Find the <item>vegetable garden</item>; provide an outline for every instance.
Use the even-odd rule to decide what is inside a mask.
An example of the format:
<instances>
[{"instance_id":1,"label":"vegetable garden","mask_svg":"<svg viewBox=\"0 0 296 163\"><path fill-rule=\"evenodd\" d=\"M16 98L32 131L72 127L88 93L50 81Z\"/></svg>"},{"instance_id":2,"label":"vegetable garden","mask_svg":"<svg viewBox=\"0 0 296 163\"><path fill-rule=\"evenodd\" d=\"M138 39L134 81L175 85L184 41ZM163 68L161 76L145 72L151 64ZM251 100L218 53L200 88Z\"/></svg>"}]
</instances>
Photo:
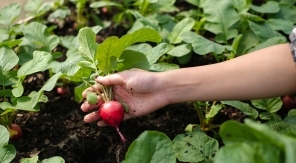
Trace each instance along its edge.
<instances>
[{"instance_id":1,"label":"vegetable garden","mask_svg":"<svg viewBox=\"0 0 296 163\"><path fill-rule=\"evenodd\" d=\"M123 0L119 1L105 0L55 0L48 2L41 0L28 0L24 8L28 13L26 20L18 22L13 21L20 16L21 6L17 2L0 9L0 162L7 163L11 162L34 163L38 162L107 163L119 162L128 163L169 163L173 162L228 163L296 163L296 101L294 95L264 99L255 99L247 101L199 101L170 105L148 115L120 122L122 118L122 110L128 109L123 100L116 103L112 100L112 86L100 88L105 92L104 101L117 106L116 110L108 111L108 105L100 115L108 121L110 126L99 127L94 123L86 123L82 120L85 114L80 110L80 106L85 99L93 103L97 102L90 93L86 99L81 95L85 89L96 84L93 77L102 76L134 68L157 72L223 62L269 46L288 42L288 36L296 20L296 0L259 0L145 0ZM114 111L119 115L110 121L110 116Z\"/></svg>"}]
</instances>

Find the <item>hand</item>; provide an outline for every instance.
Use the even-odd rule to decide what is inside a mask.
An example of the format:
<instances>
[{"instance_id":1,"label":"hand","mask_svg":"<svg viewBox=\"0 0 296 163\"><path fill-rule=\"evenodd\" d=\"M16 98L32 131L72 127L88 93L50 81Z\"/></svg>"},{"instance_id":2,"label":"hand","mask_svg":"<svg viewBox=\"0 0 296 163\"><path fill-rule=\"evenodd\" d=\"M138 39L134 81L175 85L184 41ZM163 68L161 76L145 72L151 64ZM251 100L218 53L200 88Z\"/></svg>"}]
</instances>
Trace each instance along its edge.
<instances>
[{"instance_id":1,"label":"hand","mask_svg":"<svg viewBox=\"0 0 296 163\"><path fill-rule=\"evenodd\" d=\"M159 75L156 73L146 71L137 69L132 69L102 77L100 76L96 78L97 82L102 85L113 85L113 89L116 101L122 101L126 103L129 109L127 113L125 113L124 120L131 118L140 116L148 114L168 104L168 101L166 96L164 87L159 79ZM95 110L94 112L90 113L85 116L84 121L88 123L93 122L98 120L98 126L102 126L107 125L102 121L101 121L99 116L97 110L100 105L105 102L98 96L98 103L95 105L91 105L86 100L81 106L81 111L87 112L91 110ZM82 95L85 99L87 91L95 91L90 87L84 91ZM99 91L101 90L96 86L95 88Z\"/></svg>"}]
</instances>

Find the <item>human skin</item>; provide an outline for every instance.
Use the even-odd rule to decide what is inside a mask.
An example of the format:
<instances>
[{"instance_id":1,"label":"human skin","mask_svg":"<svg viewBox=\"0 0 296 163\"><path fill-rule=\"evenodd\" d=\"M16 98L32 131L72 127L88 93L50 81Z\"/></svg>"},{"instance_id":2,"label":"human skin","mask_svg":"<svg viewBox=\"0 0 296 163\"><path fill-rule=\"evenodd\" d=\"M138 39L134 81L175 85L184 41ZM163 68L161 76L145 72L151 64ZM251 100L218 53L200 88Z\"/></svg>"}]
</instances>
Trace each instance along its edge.
<instances>
[{"instance_id":1,"label":"human skin","mask_svg":"<svg viewBox=\"0 0 296 163\"><path fill-rule=\"evenodd\" d=\"M145 115L157 110L167 105L177 103L195 101L246 100L257 99L281 96L294 93L296 92L296 67L293 61L290 49L288 44L280 44L263 49L223 62L209 65L185 68L163 72L151 72L135 69L125 71L102 77L96 78L97 82L103 85L113 85L115 94L128 105L129 111L125 115L124 119ZM85 115L85 122L91 122L98 121L99 126L106 125L100 119L96 111ZM97 108L104 102L102 100L96 105L91 105L86 102L81 105L81 109L86 112ZM84 98L87 91L93 91L90 87L83 92Z\"/></svg>"}]
</instances>

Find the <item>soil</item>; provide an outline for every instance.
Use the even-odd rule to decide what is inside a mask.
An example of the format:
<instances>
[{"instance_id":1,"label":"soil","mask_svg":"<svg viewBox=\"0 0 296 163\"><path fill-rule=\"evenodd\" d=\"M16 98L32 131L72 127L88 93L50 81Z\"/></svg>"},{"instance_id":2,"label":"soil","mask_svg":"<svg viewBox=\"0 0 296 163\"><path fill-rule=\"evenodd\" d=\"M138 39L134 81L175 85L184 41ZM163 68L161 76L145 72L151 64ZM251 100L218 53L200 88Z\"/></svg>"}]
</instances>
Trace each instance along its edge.
<instances>
[{"instance_id":1,"label":"soil","mask_svg":"<svg viewBox=\"0 0 296 163\"><path fill-rule=\"evenodd\" d=\"M20 112L17 117L16 122L23 128L23 137L17 141L11 142L17 150L17 155L13 162L17 163L22 158L26 158L38 155L40 160L56 156L60 156L64 158L67 163L117 163L123 160L129 146L140 134L146 130L153 130L165 133L168 137L172 139L178 134L184 133L185 127L189 124L198 124L199 120L195 110L190 103L184 103L169 105L149 115L124 121L119 126L121 131L127 139L127 142L122 142L114 127L99 127L94 123L84 123L83 118L85 114L80 109L81 104L74 101L72 94L62 96L53 91L46 93L50 101L41 105L41 111L36 113ZM213 123L218 124L226 120L231 119L242 121L244 116L241 112L233 108L226 108L219 113Z\"/></svg>"},{"instance_id":2,"label":"soil","mask_svg":"<svg viewBox=\"0 0 296 163\"><path fill-rule=\"evenodd\" d=\"M84 123L83 118L85 114L80 109L81 104L75 101L73 95L75 84L69 84L71 92L67 95L58 95L55 90L49 92L45 92L49 100L47 103L40 103L41 107L40 112L19 112L15 122L23 128L23 137L17 141L9 142L15 146L17 151L17 155L13 161L15 163L19 162L21 158L27 158L38 155L40 160L56 156L61 156L68 163L117 163L123 160L130 144L145 130L154 130L165 133L168 137L172 139L178 134L184 133L185 127L189 124L198 124L199 120L196 111L190 103L184 103L169 105L155 112L145 116L125 121L121 123L119 127L124 136L127 138L127 142L122 142L114 127L99 127L94 123ZM220 124L225 121L231 119L242 121L245 117L241 112L236 109L230 107L221 110L218 114L213 122L215 124ZM38 90L48 78L47 72L33 74L26 78L25 89L29 92L33 90ZM188 67L197 66L215 63L214 59L210 55L204 56L192 55L190 62L185 65L181 65L181 67ZM67 18L63 28L55 29L54 32L59 35L68 35L70 34L77 35L77 30L74 29L75 23L72 18ZM111 27L101 31L98 38L99 42L112 35L120 36L126 34L124 28ZM106 15L106 19L110 19L110 15ZM69 6L72 10L75 13L73 6ZM180 6L180 8L186 9L186 6Z\"/></svg>"}]
</instances>

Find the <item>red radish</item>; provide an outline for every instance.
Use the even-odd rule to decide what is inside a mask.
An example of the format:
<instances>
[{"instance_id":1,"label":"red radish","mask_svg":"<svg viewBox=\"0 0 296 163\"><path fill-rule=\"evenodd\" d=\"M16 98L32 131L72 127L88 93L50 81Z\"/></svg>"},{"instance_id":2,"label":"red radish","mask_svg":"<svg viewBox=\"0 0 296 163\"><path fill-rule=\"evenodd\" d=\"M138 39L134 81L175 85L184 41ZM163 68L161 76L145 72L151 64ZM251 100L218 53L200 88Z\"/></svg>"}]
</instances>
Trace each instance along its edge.
<instances>
[{"instance_id":1,"label":"red radish","mask_svg":"<svg viewBox=\"0 0 296 163\"><path fill-rule=\"evenodd\" d=\"M9 128L10 138L10 140L16 140L22 137L23 133L21 127L17 124L11 124Z\"/></svg>"},{"instance_id":2,"label":"red radish","mask_svg":"<svg viewBox=\"0 0 296 163\"><path fill-rule=\"evenodd\" d=\"M65 95L69 93L70 91L69 87L57 87L57 93L61 95Z\"/></svg>"},{"instance_id":3,"label":"red radish","mask_svg":"<svg viewBox=\"0 0 296 163\"><path fill-rule=\"evenodd\" d=\"M108 11L107 7L102 7L101 11L103 11L101 12L106 14Z\"/></svg>"},{"instance_id":4,"label":"red radish","mask_svg":"<svg viewBox=\"0 0 296 163\"><path fill-rule=\"evenodd\" d=\"M283 97L282 100L283 103L282 108L286 110L290 110L296 108L296 99L288 95L287 95Z\"/></svg>"},{"instance_id":5,"label":"red radish","mask_svg":"<svg viewBox=\"0 0 296 163\"><path fill-rule=\"evenodd\" d=\"M100 116L104 122L110 126L111 126L115 127L117 131L120 136L122 141L125 142L126 140L122 134L121 133L118 127L122 120L123 120L124 114L124 108L120 102L114 101L108 101L101 105L99 111L98 111Z\"/></svg>"}]
</instances>

